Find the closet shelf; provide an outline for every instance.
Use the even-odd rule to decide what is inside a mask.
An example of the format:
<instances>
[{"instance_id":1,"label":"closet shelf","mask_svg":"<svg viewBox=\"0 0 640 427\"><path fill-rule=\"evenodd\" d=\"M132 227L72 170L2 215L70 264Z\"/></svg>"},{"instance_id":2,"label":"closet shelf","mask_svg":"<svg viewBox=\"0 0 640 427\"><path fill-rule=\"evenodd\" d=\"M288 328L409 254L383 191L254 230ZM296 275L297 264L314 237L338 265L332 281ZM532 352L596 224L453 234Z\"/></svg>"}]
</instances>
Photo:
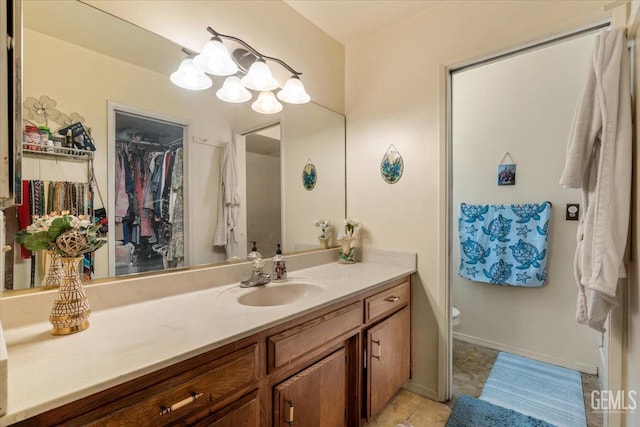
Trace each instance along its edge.
<instances>
[{"instance_id":1,"label":"closet shelf","mask_svg":"<svg viewBox=\"0 0 640 427\"><path fill-rule=\"evenodd\" d=\"M22 143L22 152L24 156L31 157L54 159L61 159L71 161L88 161L93 159L94 153L95 152L91 151L73 148L59 147L44 147L36 146L37 150L32 149L35 144Z\"/></svg>"}]
</instances>

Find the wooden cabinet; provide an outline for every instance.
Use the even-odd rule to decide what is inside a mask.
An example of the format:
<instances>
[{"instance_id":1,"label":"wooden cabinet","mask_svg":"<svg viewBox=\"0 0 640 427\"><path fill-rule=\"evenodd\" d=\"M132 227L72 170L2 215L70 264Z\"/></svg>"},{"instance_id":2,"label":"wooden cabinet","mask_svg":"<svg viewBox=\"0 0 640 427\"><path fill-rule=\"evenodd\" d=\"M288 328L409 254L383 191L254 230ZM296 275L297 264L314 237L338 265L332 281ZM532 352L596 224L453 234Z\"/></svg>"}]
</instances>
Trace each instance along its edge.
<instances>
[{"instance_id":1,"label":"wooden cabinet","mask_svg":"<svg viewBox=\"0 0 640 427\"><path fill-rule=\"evenodd\" d=\"M410 280L406 277L383 284L372 290L365 291L224 346L35 416L17 424L21 426L164 426L169 425L231 427L355 427L363 425L364 419L374 417L410 377Z\"/></svg>"},{"instance_id":2,"label":"wooden cabinet","mask_svg":"<svg viewBox=\"0 0 640 427\"><path fill-rule=\"evenodd\" d=\"M344 348L335 352L278 385L274 388L274 427L287 427L291 426L302 427L342 427L346 425L348 395L347 394L347 356Z\"/></svg>"},{"instance_id":3,"label":"wooden cabinet","mask_svg":"<svg viewBox=\"0 0 640 427\"><path fill-rule=\"evenodd\" d=\"M369 329L366 334L367 350L367 419L378 413L410 377L410 313L409 306L405 308Z\"/></svg>"},{"instance_id":4,"label":"wooden cabinet","mask_svg":"<svg viewBox=\"0 0 640 427\"><path fill-rule=\"evenodd\" d=\"M87 423L82 420L81 425L111 425L115 426L130 423L137 425L149 425L160 426L173 424L192 411L206 407L237 390L254 382L257 376L256 344L249 347L222 357L202 366L196 368L132 395L126 400L132 403L118 409L122 401L116 402L112 410L99 419L87 422L97 414L90 414L86 417ZM75 422L81 421L77 418Z\"/></svg>"},{"instance_id":5,"label":"wooden cabinet","mask_svg":"<svg viewBox=\"0 0 640 427\"><path fill-rule=\"evenodd\" d=\"M286 330L276 335L269 337L268 341L269 371L289 363L296 358L312 351L331 341L360 327L362 322L362 306L359 301Z\"/></svg>"},{"instance_id":6,"label":"wooden cabinet","mask_svg":"<svg viewBox=\"0 0 640 427\"><path fill-rule=\"evenodd\" d=\"M398 285L379 293L365 299L365 322L368 323L375 320L380 319L399 310L399 309L408 305L410 301L410 282L408 279Z\"/></svg>"},{"instance_id":7,"label":"wooden cabinet","mask_svg":"<svg viewBox=\"0 0 640 427\"><path fill-rule=\"evenodd\" d=\"M254 392L245 397L193 425L196 427L260 427L260 404L257 396L257 392Z\"/></svg>"},{"instance_id":8,"label":"wooden cabinet","mask_svg":"<svg viewBox=\"0 0 640 427\"><path fill-rule=\"evenodd\" d=\"M196 357L77 401L19 423L25 426L50 426L54 425L75 426L121 426L125 425L146 426L192 425L232 402L255 387L261 371L259 347L257 343L253 343L236 350L234 345Z\"/></svg>"}]
</instances>

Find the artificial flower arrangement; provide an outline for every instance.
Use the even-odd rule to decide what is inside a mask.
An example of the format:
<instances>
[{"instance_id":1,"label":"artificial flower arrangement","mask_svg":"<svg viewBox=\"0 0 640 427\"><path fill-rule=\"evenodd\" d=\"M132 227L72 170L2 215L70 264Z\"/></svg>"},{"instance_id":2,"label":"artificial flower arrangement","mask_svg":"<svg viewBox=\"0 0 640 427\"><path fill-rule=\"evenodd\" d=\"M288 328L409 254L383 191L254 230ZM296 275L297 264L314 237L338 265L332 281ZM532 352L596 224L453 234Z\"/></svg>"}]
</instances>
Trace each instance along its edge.
<instances>
[{"instance_id":1,"label":"artificial flower arrangement","mask_svg":"<svg viewBox=\"0 0 640 427\"><path fill-rule=\"evenodd\" d=\"M345 219L344 230L339 236L338 241L341 243L342 247L339 253L339 262L347 264L354 263L355 261L355 250L357 239L357 234L363 225L355 218L349 217Z\"/></svg>"},{"instance_id":2,"label":"artificial flower arrangement","mask_svg":"<svg viewBox=\"0 0 640 427\"><path fill-rule=\"evenodd\" d=\"M314 224L318 229L319 227L320 233L319 238L323 239L329 237L328 235L328 231L331 227L331 222L327 219L319 219L314 222Z\"/></svg>"},{"instance_id":3,"label":"artificial flower arrangement","mask_svg":"<svg viewBox=\"0 0 640 427\"><path fill-rule=\"evenodd\" d=\"M348 217L345 221L344 228L344 233L345 237L354 237L354 234L360 229L362 225L361 224L357 219L352 217Z\"/></svg>"},{"instance_id":4,"label":"artificial flower arrangement","mask_svg":"<svg viewBox=\"0 0 640 427\"><path fill-rule=\"evenodd\" d=\"M55 212L41 216L34 215L32 224L21 230L15 236L16 242L22 245L27 249L32 251L43 250L50 250L59 256L73 258L96 250L106 243L106 239L99 237L98 233L101 226L99 223L94 223L87 217L83 215L76 216L70 215L69 211Z\"/></svg>"}]
</instances>

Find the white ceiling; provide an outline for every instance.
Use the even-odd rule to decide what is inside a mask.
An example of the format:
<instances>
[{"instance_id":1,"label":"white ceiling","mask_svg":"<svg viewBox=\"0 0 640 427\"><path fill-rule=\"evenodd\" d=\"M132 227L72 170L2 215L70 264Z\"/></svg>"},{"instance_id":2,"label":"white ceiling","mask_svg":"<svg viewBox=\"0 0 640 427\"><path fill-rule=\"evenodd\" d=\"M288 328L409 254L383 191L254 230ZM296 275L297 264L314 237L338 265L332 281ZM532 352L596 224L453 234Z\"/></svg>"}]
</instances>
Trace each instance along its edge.
<instances>
[{"instance_id":1,"label":"white ceiling","mask_svg":"<svg viewBox=\"0 0 640 427\"><path fill-rule=\"evenodd\" d=\"M444 1L445 0L283 0L289 5L335 39L344 45L351 43L371 32L390 25Z\"/></svg>"}]
</instances>

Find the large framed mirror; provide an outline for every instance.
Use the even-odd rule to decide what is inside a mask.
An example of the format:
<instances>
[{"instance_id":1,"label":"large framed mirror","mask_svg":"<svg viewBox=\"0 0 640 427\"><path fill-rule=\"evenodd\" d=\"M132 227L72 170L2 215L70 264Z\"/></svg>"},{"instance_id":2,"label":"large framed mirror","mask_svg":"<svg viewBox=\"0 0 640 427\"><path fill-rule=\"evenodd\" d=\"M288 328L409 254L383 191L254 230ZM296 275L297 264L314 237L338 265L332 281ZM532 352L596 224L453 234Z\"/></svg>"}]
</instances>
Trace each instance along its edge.
<instances>
[{"instance_id":1,"label":"large framed mirror","mask_svg":"<svg viewBox=\"0 0 640 427\"><path fill-rule=\"evenodd\" d=\"M279 184L280 188L279 214L281 228L265 241L258 241L258 248L267 256L275 251L274 243L280 243L285 254L319 247L314 220L322 218L339 225L345 216L345 120L343 116L317 104L287 105L278 115L264 115L253 112L247 104L234 105L221 102L215 97L215 90L223 81L214 79L214 89L195 92L182 89L170 83L169 76L185 56L179 45L79 1L54 2L43 0L23 1L23 99L47 97L56 103L55 108L68 116L81 116L85 127L90 129L95 148L92 163L97 186L105 199L102 204L94 194L94 208L106 208L109 219L109 233L114 233L115 197L111 188L116 179L116 169L109 161L109 152L115 151L116 130L109 127L109 103L123 105L161 117L171 117L185 125L184 147L185 153L183 178L185 183L184 208L185 262L181 265L167 265L166 269L227 262L229 257L224 248L212 245L218 217L221 158L225 144L232 142L236 145L239 192L241 201L239 250L234 259L244 259L249 240L261 240L246 234L261 217L255 206L262 206L255 195L264 195L264 190L247 188L247 176L257 171L247 163L247 136L259 129L277 124L280 130ZM23 180L88 182L86 164L31 155L24 159ZM21 258L19 247L14 247L13 265L7 265L4 295L11 295L10 290L37 288L43 270L42 261L37 257ZM94 281L114 280L115 235L110 235L110 243L94 253L88 284ZM308 159L313 159L318 171L318 183L313 191L306 191L301 184L301 173ZM8 211L7 241L12 242L12 233L21 228ZM62 124L50 121L49 126L54 133ZM209 37L203 27L203 43ZM162 274L162 269L147 274Z\"/></svg>"}]
</instances>

